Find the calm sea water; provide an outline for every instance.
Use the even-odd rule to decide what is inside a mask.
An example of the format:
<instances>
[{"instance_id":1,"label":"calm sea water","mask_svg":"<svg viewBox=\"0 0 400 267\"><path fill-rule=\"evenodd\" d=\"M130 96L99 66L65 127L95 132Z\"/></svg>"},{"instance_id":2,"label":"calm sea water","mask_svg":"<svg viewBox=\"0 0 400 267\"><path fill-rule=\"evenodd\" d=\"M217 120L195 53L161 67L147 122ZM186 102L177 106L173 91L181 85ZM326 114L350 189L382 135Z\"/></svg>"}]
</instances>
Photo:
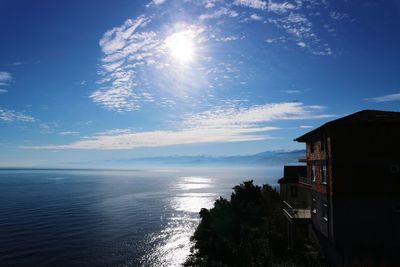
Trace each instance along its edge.
<instances>
[{"instance_id":1,"label":"calm sea water","mask_svg":"<svg viewBox=\"0 0 400 267\"><path fill-rule=\"evenodd\" d=\"M198 213L202 207L208 208L212 206L213 201L220 196L228 197L233 186L248 178L253 178L258 184L275 182L281 171L277 169L239 170L187 170L134 171L78 171L54 170L50 171L26 170L0 171L0 266L179 266L189 253L190 243L189 239L199 222Z\"/></svg>"}]
</instances>

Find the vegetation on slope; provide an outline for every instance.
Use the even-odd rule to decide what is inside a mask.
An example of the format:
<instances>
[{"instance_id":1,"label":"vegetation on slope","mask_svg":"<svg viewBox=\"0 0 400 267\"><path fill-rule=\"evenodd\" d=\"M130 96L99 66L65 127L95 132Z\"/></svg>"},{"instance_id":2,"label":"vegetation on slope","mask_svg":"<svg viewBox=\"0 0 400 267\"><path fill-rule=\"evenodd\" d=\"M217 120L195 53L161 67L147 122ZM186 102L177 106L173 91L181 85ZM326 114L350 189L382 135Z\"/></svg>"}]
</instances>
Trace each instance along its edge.
<instances>
[{"instance_id":1,"label":"vegetation on slope","mask_svg":"<svg viewBox=\"0 0 400 267\"><path fill-rule=\"evenodd\" d=\"M200 212L201 221L192 238L194 244L191 249L191 253L184 265L189 266L321 266L317 254L305 235L291 252L287 249L286 222L282 212L279 194L270 185L256 186L250 180L234 187L230 200L220 198L214 202L214 207L209 210L203 208Z\"/></svg>"}]
</instances>

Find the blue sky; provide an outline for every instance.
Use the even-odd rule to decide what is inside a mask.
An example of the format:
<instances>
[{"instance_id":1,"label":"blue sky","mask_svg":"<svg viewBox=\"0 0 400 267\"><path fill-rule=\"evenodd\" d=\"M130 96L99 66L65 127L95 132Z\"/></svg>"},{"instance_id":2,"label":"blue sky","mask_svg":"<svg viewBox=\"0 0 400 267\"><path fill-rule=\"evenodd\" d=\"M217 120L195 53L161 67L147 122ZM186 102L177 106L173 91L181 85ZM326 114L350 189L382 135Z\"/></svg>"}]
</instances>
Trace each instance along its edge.
<instances>
[{"instance_id":1,"label":"blue sky","mask_svg":"<svg viewBox=\"0 0 400 267\"><path fill-rule=\"evenodd\" d=\"M296 0L289 1L235 0L71 1L14 1L0 0L0 131L0 166L96 166L105 161L143 157L178 155L226 155L251 154L269 150L289 150L303 148L302 144L293 143L294 138L329 120L363 109L400 110L400 1L360 1Z\"/></svg>"}]
</instances>

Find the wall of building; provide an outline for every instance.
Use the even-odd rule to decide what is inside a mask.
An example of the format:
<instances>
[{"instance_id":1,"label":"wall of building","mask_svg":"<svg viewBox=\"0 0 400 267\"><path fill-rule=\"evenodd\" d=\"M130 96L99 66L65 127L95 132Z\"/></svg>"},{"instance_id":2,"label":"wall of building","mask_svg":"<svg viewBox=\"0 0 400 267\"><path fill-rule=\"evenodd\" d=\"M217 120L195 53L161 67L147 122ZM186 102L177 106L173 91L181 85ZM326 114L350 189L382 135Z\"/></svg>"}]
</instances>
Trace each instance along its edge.
<instances>
[{"instance_id":1,"label":"wall of building","mask_svg":"<svg viewBox=\"0 0 400 267\"><path fill-rule=\"evenodd\" d=\"M325 186L321 182L321 173L317 170L315 183L311 183L310 189L317 202L316 207L318 212L312 215L312 224L314 229L345 258L350 259L353 255L360 258L388 255L395 255L397 259L400 251L400 135L400 123L386 123L345 124L329 128L323 128L313 134L307 142L308 176L311 180L311 166L326 163L328 167L328 182ZM321 204L324 200L329 206L328 222L321 217ZM325 149L321 149L321 143L324 139L326 143ZM315 147L312 153L311 144Z\"/></svg>"},{"instance_id":2,"label":"wall of building","mask_svg":"<svg viewBox=\"0 0 400 267\"><path fill-rule=\"evenodd\" d=\"M291 205L295 208L305 208L310 207L310 195L309 190L306 189L302 187L297 183L287 183L283 184L280 184L280 191L281 199L285 201ZM292 192L292 188L297 188L293 190L297 190L297 195L293 195Z\"/></svg>"},{"instance_id":3,"label":"wall of building","mask_svg":"<svg viewBox=\"0 0 400 267\"><path fill-rule=\"evenodd\" d=\"M318 192L314 191L311 193L311 197L315 199L315 204L312 205L312 224L315 230L316 230L322 234L325 238L329 238L329 215L327 221L323 216L323 203L327 203L327 198L326 194L322 194Z\"/></svg>"},{"instance_id":4,"label":"wall of building","mask_svg":"<svg viewBox=\"0 0 400 267\"><path fill-rule=\"evenodd\" d=\"M306 144L307 164L308 168L307 170L309 179L311 183L310 189L312 196L315 200L315 212L312 212L312 222L313 228L326 238L332 241L333 237L332 224L333 212L331 202L332 193L330 184L331 180L330 155L331 151L329 135L325 132L320 132L312 137ZM322 167L324 164L326 167L326 183L323 183L322 174L323 176ZM328 214L324 218L322 213L323 209L323 204L327 205L326 209ZM315 171L315 181L313 181L313 173L312 169L314 165Z\"/></svg>"},{"instance_id":5,"label":"wall of building","mask_svg":"<svg viewBox=\"0 0 400 267\"><path fill-rule=\"evenodd\" d=\"M348 249L353 248L384 248L388 250L397 246L400 252L400 213L396 212L398 206L400 210L400 170L397 171L400 164L400 127L395 125L362 125L358 126L342 126L331 131L332 139L332 179L333 203L335 215L334 222L335 238L338 246Z\"/></svg>"}]
</instances>

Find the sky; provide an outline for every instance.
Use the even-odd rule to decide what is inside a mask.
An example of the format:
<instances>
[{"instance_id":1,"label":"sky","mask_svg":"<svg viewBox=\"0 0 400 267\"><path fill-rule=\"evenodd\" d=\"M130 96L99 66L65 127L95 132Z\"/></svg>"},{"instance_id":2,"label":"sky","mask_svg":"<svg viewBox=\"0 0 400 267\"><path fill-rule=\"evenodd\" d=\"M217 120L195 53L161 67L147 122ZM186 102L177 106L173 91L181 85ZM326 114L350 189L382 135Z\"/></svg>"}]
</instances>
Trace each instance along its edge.
<instances>
[{"instance_id":1,"label":"sky","mask_svg":"<svg viewBox=\"0 0 400 267\"><path fill-rule=\"evenodd\" d=\"M166 157L174 155L246 155L265 151L304 149L304 144L295 143L293 139L330 120L364 109L400 111L400 0L289 0L166 0L66 1L0 0L0 167L73 166L101 166L104 162L143 157Z\"/></svg>"}]
</instances>

